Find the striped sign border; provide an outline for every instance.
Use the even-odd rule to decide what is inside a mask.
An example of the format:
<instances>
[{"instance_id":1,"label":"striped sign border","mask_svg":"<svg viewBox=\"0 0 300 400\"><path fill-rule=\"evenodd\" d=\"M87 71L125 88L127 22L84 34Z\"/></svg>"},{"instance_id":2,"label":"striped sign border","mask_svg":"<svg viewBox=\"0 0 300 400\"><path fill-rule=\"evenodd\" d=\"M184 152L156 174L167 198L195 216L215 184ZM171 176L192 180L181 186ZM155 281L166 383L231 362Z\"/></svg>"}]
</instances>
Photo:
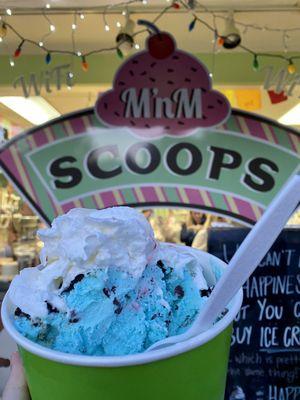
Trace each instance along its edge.
<instances>
[{"instance_id":1,"label":"striped sign border","mask_svg":"<svg viewBox=\"0 0 300 400\"><path fill-rule=\"evenodd\" d=\"M219 193L211 189L188 187L179 185L175 188L168 185L145 185L128 188L115 189L99 192L61 204L56 203L48 192L47 195L53 211L53 216L57 216L75 207L88 207L103 208L118 205L129 205L135 207L181 207L199 209L225 215L238 220L248 225L256 222L264 211L263 207L241 198L232 193ZM26 145L28 151L41 147L63 137L76 135L93 126L100 126L94 114L94 108L65 115L46 124L39 126L13 138L0 150L0 166L6 175L46 223L50 224L51 219L44 211L41 206L42 202L32 183L31 179L22 159L22 153ZM251 113L247 113L240 110L233 109L230 117L225 123L218 127L219 131L232 134L244 135L252 138L257 141L267 142L272 145L282 148L293 154L300 155L300 133L296 130L282 125L272 120Z\"/></svg>"}]
</instances>

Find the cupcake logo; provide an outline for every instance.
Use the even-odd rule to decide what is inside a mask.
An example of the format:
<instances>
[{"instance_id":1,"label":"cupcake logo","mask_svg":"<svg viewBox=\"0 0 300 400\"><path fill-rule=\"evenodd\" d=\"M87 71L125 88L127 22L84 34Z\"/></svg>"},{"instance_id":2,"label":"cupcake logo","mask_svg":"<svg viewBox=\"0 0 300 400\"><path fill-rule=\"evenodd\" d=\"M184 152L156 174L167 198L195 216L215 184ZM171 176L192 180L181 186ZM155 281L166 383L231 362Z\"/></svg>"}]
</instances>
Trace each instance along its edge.
<instances>
[{"instance_id":1,"label":"cupcake logo","mask_svg":"<svg viewBox=\"0 0 300 400\"><path fill-rule=\"evenodd\" d=\"M96 115L105 125L115 127L127 127L139 136L148 138L159 137L164 135L179 136L185 136L198 128L208 128L222 124L230 115L230 106L226 98L219 92L213 90L210 76L206 68L198 59L184 51L177 49L175 40L170 34L156 30L147 40L146 49L131 57L124 63L116 73L112 90L101 95L96 102L95 109Z\"/></svg>"}]
</instances>

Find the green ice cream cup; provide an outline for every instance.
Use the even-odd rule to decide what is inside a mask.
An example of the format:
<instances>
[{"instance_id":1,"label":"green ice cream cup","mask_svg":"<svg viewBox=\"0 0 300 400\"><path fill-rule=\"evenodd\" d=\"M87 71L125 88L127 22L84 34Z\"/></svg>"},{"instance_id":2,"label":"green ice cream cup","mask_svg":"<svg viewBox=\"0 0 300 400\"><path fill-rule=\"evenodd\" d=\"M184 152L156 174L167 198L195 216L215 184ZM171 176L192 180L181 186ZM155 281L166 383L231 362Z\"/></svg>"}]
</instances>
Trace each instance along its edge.
<instances>
[{"instance_id":1,"label":"green ice cream cup","mask_svg":"<svg viewBox=\"0 0 300 400\"><path fill-rule=\"evenodd\" d=\"M32 400L80 400L84 399L115 400L125 399L132 400L224 400L224 395L232 327L232 323L241 306L243 296L241 289L230 303L228 313L210 329L191 339L161 350L125 356L102 357L96 356L73 355L52 350L39 345L27 339L16 330L13 324L13 308L7 294L2 305L2 318L5 329L18 345L23 362ZM208 256L223 267L224 263L212 256Z\"/></svg>"}]
</instances>

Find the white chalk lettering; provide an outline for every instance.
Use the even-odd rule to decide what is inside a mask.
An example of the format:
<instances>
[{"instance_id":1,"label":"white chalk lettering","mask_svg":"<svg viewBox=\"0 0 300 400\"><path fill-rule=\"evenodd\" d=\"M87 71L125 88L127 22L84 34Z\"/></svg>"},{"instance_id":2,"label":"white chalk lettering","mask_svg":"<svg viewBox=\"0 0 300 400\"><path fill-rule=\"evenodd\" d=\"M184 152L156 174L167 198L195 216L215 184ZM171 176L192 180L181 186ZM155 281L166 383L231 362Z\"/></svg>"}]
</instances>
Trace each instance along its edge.
<instances>
[{"instance_id":1,"label":"white chalk lettering","mask_svg":"<svg viewBox=\"0 0 300 400\"><path fill-rule=\"evenodd\" d=\"M299 399L300 391L300 386L294 387L289 386L287 387L279 387L275 385L269 385L268 396L268 400L295 400Z\"/></svg>"},{"instance_id":2,"label":"white chalk lettering","mask_svg":"<svg viewBox=\"0 0 300 400\"><path fill-rule=\"evenodd\" d=\"M300 326L289 326L285 328L283 338L283 342L284 346L288 348L291 347L296 347L300 346Z\"/></svg>"},{"instance_id":3,"label":"white chalk lettering","mask_svg":"<svg viewBox=\"0 0 300 400\"><path fill-rule=\"evenodd\" d=\"M283 306L278 306L270 304L267 304L267 300L266 297L263 301L259 300L257 300L257 304L258 304L260 309L259 312L259 321L260 321L265 318L265 319L270 320L275 319L279 320L282 318L283 314Z\"/></svg>"},{"instance_id":4,"label":"white chalk lettering","mask_svg":"<svg viewBox=\"0 0 300 400\"><path fill-rule=\"evenodd\" d=\"M269 348L273 346L278 346L279 344L277 339L277 335L278 327L261 327L260 332L260 346L265 348Z\"/></svg>"}]
</instances>

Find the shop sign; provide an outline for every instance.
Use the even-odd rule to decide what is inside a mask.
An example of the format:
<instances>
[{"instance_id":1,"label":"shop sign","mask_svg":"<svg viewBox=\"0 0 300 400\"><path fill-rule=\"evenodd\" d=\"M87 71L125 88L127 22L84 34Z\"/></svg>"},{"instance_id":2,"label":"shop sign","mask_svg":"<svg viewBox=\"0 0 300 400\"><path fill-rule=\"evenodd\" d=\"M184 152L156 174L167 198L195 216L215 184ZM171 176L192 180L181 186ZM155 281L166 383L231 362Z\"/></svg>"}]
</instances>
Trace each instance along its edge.
<instances>
[{"instance_id":1,"label":"shop sign","mask_svg":"<svg viewBox=\"0 0 300 400\"><path fill-rule=\"evenodd\" d=\"M204 65L193 56L177 48L174 40L170 35L161 33L162 42L148 41L147 50L137 53L125 61L116 74L113 88L99 97L94 108L63 116L44 125L32 129L14 138L1 149L0 164L5 173L45 222L50 223L54 217L74 207L100 208L118 205L129 205L135 207L181 207L198 209L230 217L248 225L255 223L274 196L299 166L300 150L300 137L297 131L256 115L230 108L225 96L213 89L211 79Z\"/></svg>"}]
</instances>

